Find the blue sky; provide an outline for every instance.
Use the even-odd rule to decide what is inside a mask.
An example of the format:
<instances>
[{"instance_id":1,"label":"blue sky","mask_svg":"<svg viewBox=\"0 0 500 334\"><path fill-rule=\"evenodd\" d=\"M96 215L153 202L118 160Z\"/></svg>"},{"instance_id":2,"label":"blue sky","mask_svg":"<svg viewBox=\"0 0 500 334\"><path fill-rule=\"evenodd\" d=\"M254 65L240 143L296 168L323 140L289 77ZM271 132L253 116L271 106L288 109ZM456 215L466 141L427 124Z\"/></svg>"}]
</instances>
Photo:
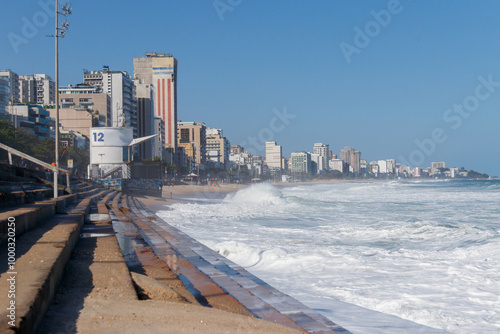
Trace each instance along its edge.
<instances>
[{"instance_id":1,"label":"blue sky","mask_svg":"<svg viewBox=\"0 0 500 334\"><path fill-rule=\"evenodd\" d=\"M263 140L273 139L283 146L284 154L302 150L311 151L314 143L323 141L337 154L343 146L352 146L362 152L362 158L368 161L393 158L424 167L433 161L446 161L448 166L464 167L500 176L500 82L500 49L498 41L500 34L500 1L488 1L383 1L323 0L313 1L211 0L167 1L153 0L145 2L125 0L120 1L74 0L67 37L60 41L60 85L75 84L82 82L82 69L97 70L108 64L112 70L124 70L133 75L133 57L143 56L146 50L172 53L178 60L178 119L185 121L201 121L212 127L222 128L232 144L244 144L248 150L262 153ZM0 69L10 68L19 74L54 73L54 42L44 35L53 33L53 19L45 20L42 3L54 4L52 0L19 0L3 3L4 18L1 23ZM454 106L466 103L470 111L453 111ZM345 45L358 50L345 57ZM35 30L26 30L26 22L38 25ZM290 116L283 121L276 116L285 112Z\"/></svg>"}]
</instances>

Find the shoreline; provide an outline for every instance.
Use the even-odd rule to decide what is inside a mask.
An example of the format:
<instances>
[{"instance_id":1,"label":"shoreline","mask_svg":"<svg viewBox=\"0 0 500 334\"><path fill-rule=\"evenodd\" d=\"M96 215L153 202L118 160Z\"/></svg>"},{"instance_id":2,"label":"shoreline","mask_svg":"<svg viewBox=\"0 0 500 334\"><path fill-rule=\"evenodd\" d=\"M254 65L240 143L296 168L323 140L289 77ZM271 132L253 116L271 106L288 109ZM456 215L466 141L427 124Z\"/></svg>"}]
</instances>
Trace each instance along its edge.
<instances>
[{"instance_id":1,"label":"shoreline","mask_svg":"<svg viewBox=\"0 0 500 334\"><path fill-rule=\"evenodd\" d=\"M202 185L184 185L164 186L162 192L162 197L158 197L146 195L133 195L150 209L156 213L157 211L165 210L165 206L169 206L175 203L187 203L197 199L201 199L220 198L223 194L234 193L249 186L249 185L228 184L226 185L222 185L218 187ZM185 199L189 196L190 200Z\"/></svg>"},{"instance_id":2,"label":"shoreline","mask_svg":"<svg viewBox=\"0 0 500 334\"><path fill-rule=\"evenodd\" d=\"M234 193L240 190L250 187L255 184L224 184L217 186L198 185L190 184L170 186L164 186L162 192L162 197L153 196L141 194L134 194L134 197L138 198L142 203L155 212L166 210L166 207L176 203L187 203L199 200L199 201L215 199L221 199L225 194ZM295 182L269 182L271 183L262 182L265 184L269 184L280 187L289 187L305 185L333 184L346 183L369 183L395 181L393 180L377 180L373 179L363 180L353 180L334 179L330 180L322 180Z\"/></svg>"}]
</instances>

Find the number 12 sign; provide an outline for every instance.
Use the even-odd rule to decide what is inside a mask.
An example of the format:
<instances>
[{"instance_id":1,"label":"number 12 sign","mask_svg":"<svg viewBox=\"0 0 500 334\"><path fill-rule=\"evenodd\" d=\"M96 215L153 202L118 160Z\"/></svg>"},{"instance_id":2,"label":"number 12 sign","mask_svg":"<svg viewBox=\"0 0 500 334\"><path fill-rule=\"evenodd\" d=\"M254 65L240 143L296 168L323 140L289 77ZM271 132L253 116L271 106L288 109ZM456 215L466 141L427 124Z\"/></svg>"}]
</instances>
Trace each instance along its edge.
<instances>
[{"instance_id":1,"label":"number 12 sign","mask_svg":"<svg viewBox=\"0 0 500 334\"><path fill-rule=\"evenodd\" d=\"M94 132L93 134L93 138L94 142L104 142L104 133L100 132Z\"/></svg>"}]
</instances>

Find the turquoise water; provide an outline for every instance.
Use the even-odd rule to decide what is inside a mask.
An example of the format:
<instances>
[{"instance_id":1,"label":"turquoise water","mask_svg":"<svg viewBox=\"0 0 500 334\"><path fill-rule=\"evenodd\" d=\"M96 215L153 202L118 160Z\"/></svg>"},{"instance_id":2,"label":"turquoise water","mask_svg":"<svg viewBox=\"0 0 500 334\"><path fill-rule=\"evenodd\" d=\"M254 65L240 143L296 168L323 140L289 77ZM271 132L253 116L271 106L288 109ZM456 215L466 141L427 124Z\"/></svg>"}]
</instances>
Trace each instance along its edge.
<instances>
[{"instance_id":1,"label":"turquoise water","mask_svg":"<svg viewBox=\"0 0 500 334\"><path fill-rule=\"evenodd\" d=\"M454 180L449 181L431 181L352 183L341 183L277 187L267 184L256 185L219 199L206 196L205 201L172 205L173 210L159 213L165 220L234 261L275 287L317 310L354 333L425 333L446 331L453 333L500 333L500 180ZM386 323L397 323L392 316L406 320L391 328ZM417 327L414 323L429 327Z\"/></svg>"}]
</instances>

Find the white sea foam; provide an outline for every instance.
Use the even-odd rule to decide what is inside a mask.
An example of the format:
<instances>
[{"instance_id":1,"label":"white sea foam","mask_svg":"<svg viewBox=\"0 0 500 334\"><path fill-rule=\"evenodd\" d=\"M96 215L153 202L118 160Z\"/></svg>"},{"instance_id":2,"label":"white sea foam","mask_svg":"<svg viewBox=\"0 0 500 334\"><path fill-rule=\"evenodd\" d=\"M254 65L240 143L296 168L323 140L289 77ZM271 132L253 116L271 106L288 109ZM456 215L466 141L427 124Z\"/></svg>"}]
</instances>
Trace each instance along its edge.
<instances>
[{"instance_id":1,"label":"white sea foam","mask_svg":"<svg viewBox=\"0 0 500 334\"><path fill-rule=\"evenodd\" d=\"M279 188L269 185L256 185L230 195L218 203L204 204L174 204L173 210L158 212L164 219L250 271L270 284L310 306L355 333L439 333L429 328L423 328L388 315L392 315L434 328L456 333L496 333L500 331L500 232L500 181L484 181L351 183L299 186Z\"/></svg>"}]
</instances>

